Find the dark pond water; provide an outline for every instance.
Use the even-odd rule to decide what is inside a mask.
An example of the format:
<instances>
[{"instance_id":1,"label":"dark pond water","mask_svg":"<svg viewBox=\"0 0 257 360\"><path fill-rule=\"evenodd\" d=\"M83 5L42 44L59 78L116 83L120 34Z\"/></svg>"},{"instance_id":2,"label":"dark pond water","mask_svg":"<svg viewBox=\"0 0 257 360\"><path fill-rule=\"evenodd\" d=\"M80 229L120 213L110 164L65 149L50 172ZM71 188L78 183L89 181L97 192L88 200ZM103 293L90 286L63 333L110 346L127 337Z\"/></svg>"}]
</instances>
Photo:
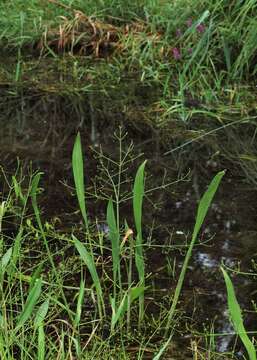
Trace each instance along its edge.
<instances>
[{"instance_id":1,"label":"dark pond water","mask_svg":"<svg viewBox=\"0 0 257 360\"><path fill-rule=\"evenodd\" d=\"M144 159L148 159L148 171L147 188L154 188L164 183L174 182L174 184L148 194L145 203L144 213L145 235L148 246L146 251L149 266L148 270L153 274L157 299L166 296L175 284L173 266L175 258L177 262L176 278L181 267L184 251L169 251L169 246L188 243L193 229L198 200L215 173L227 166L227 173L216 196L202 230L199 243L195 248L186 277L183 294L183 304L186 313L191 319L191 330L183 337L190 336L190 331L200 332L212 322L216 333L233 333L228 316L224 284L219 268L221 264L233 269L232 277L240 304L247 310L244 314L247 330L255 330L254 326L256 319L250 300L256 300L254 268L257 249L257 216L256 189L246 182L243 174L228 162L216 163L211 160L211 149L194 144L169 156L163 155L167 150L155 131L146 125L137 125L125 121L122 116L113 119L110 114L105 116L99 114L93 125L89 112L81 113L67 103L63 105L63 99L55 100L48 96L24 102L21 108L14 113L8 113L2 127L0 155L1 164L10 176L17 167L17 157L21 158L24 169L32 160L34 169L39 168L44 172L43 182L44 192L40 203L46 219L55 216L62 218L64 227L69 228L70 214L77 208L76 199L72 197L69 186L73 186L71 167L71 155L73 143L78 129L80 130L85 152L86 181L89 189L98 172L97 159L93 159L91 147L97 150L102 146L104 152L111 156L117 155L118 147L113 135L115 129L122 125L128 133L125 143L125 147L133 140L135 154L143 154L141 158L134 161L130 170L132 178L139 163ZM92 219L96 216L104 222L106 203L92 199L89 206ZM233 339L232 335L218 337L218 350L222 352L227 350ZM127 204L120 210L128 215L131 210ZM239 276L235 273L239 270L250 276ZM238 352L239 356L241 350L239 345Z\"/></svg>"}]
</instances>

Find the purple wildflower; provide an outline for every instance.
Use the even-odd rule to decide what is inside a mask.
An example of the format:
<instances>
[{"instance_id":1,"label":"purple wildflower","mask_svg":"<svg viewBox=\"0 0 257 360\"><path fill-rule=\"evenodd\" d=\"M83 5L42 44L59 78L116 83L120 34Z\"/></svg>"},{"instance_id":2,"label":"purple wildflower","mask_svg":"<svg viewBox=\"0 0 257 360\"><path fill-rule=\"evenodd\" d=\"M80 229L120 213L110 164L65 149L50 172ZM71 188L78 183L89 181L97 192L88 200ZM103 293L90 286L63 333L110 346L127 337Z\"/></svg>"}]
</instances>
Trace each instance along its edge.
<instances>
[{"instance_id":1,"label":"purple wildflower","mask_svg":"<svg viewBox=\"0 0 257 360\"><path fill-rule=\"evenodd\" d=\"M188 53L191 55L193 53L193 49L191 47L187 49Z\"/></svg>"},{"instance_id":2,"label":"purple wildflower","mask_svg":"<svg viewBox=\"0 0 257 360\"><path fill-rule=\"evenodd\" d=\"M190 18L186 21L186 25L189 27L191 27L193 22L192 18Z\"/></svg>"},{"instance_id":3,"label":"purple wildflower","mask_svg":"<svg viewBox=\"0 0 257 360\"><path fill-rule=\"evenodd\" d=\"M175 60L177 60L181 59L181 54L179 49L175 47L175 48L172 49L173 56Z\"/></svg>"},{"instance_id":4,"label":"purple wildflower","mask_svg":"<svg viewBox=\"0 0 257 360\"><path fill-rule=\"evenodd\" d=\"M176 31L176 35L177 37L181 37L182 36L182 32L181 29L178 28Z\"/></svg>"},{"instance_id":5,"label":"purple wildflower","mask_svg":"<svg viewBox=\"0 0 257 360\"><path fill-rule=\"evenodd\" d=\"M200 25L197 25L196 29L199 33L203 33L205 30L205 26L202 24L198 24Z\"/></svg>"}]
</instances>

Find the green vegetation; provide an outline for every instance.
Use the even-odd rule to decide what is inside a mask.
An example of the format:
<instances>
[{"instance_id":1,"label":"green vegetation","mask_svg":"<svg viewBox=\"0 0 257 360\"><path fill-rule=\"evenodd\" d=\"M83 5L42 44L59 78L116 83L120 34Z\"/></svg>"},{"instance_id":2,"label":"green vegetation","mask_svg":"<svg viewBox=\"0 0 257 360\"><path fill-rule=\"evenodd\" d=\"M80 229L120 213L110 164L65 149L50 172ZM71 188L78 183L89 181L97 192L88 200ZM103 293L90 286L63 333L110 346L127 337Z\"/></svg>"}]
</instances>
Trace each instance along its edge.
<instances>
[{"instance_id":1,"label":"green vegetation","mask_svg":"<svg viewBox=\"0 0 257 360\"><path fill-rule=\"evenodd\" d=\"M196 114L206 114L218 119L222 114L225 118L231 109L239 114L242 109L247 112L256 108L254 90L254 77L256 73L255 55L256 51L256 3L250 0L243 2L237 0L228 5L221 1L177 1L173 3L169 1L133 1L128 4L123 1L86 1L23 1L13 0L0 4L0 41L2 49L18 56L12 67L2 72L3 79L16 81L29 82L36 86L42 86L38 82L56 83L55 70L61 77L62 86L55 85L58 93L62 87L64 92L91 92L94 88L104 93L114 86L124 86L124 81L128 76L147 87L154 87L156 91L150 111L159 113L158 123L163 126L171 116L186 121ZM44 80L42 72L44 65L53 69L48 72L48 78ZM88 58L102 58L102 61L88 65ZM89 78L91 82L85 88L85 81ZM31 53L37 61L31 63ZM46 59L51 57L52 61L45 65Z\"/></svg>"},{"instance_id":2,"label":"green vegetation","mask_svg":"<svg viewBox=\"0 0 257 360\"><path fill-rule=\"evenodd\" d=\"M106 240L99 244L95 223L89 220L84 196L83 161L80 139L78 134L73 150L72 163L77 196L84 223L84 229L77 234L58 234L50 224L42 222L37 201L41 173L31 174L31 181L27 190L21 188L20 180L15 175L7 198L1 207L1 223L5 221L6 216L14 211L15 203L23 206L20 216L17 235L14 240L1 232L1 247L4 251L1 261L1 355L3 359L31 359L36 352L39 359L52 358L58 354L63 358L73 355L81 359L101 357L108 347L115 347L113 341L117 341L119 358L128 358L130 353L126 349L133 340L133 331L147 331L150 313L145 309L144 292L152 292L145 266L146 259L143 252L144 245L142 221L142 208L145 178L144 172L146 162L142 163L136 174L132 197L136 234L125 224L126 235L122 238L123 228L119 213L114 213L114 206L119 205L120 197L117 203L110 199L107 206L108 236L111 243L111 250ZM156 360L169 349L176 326L174 316L191 252L198 233L223 174L219 172L200 201L194 234L181 273L173 301L171 293L172 310L166 309L166 313L159 318L153 334L145 333L139 343L137 356L139 360L147 347L151 347ZM25 254L34 250L33 238L38 248L37 260L33 260L33 265L31 271L28 266L29 259ZM30 198L34 212L34 217L26 218L25 213ZM112 255L111 267L105 264L105 253L110 251ZM62 249L53 250L53 240L62 242ZM162 343L153 343L156 331L162 336ZM119 183L113 185L117 195L122 178ZM169 333L169 340L165 343L164 329ZM60 263L56 263L56 256L64 256ZM73 282L77 275L80 279L78 286ZM73 265L71 269L67 259L72 257ZM90 310L86 309L84 304L91 301ZM109 336L102 339L104 327ZM124 278L124 265L127 270L127 279ZM99 346L103 349L101 355L97 352ZM69 256L65 261L66 250ZM134 273L134 264L138 274ZM72 251L76 249L79 255ZM108 280L111 284L106 287Z\"/></svg>"},{"instance_id":3,"label":"green vegetation","mask_svg":"<svg viewBox=\"0 0 257 360\"><path fill-rule=\"evenodd\" d=\"M187 308L188 294L184 290L186 282L190 283L190 263L206 216L224 173L224 168L257 189L256 106L257 1L193 0L179 1L133 0L128 2L120 0L1 0L0 5L0 64L1 163L3 167L0 179L0 358L4 360L29 359L173 359L237 359L237 348L231 348L225 353L217 352L216 338L235 335L215 332L217 323L203 324L203 330L193 326ZM150 198L157 192L164 198L163 191L182 180L192 181L198 208L192 234L177 243L162 237L163 224L153 218L150 231L143 220L149 215L145 203L150 201L158 213L158 202ZM52 208L43 202L45 182L51 183L51 171L60 164L67 171L61 180L76 203L68 206L73 210L59 209L57 199L54 218L47 217ZM245 330L239 305L234 294L233 285L226 271L222 268L227 289L229 309L233 326L244 346L250 360L256 359L255 342ZM83 140L90 146L98 165L92 169L90 161L84 160ZM19 162L16 171L13 164L15 156L34 160L27 173ZM113 133L118 145L118 155L114 146L106 151L102 145ZM166 160L168 164L161 183L153 178ZM47 174L41 173L41 163L45 160L52 165ZM166 275L161 292L158 287L158 273ZM150 144L150 153L140 158L144 144ZM201 190L211 176L213 180L201 198ZM130 145L122 128L135 136ZM68 163L58 156L62 148ZM22 152L33 139L28 154ZM182 352L178 337L186 342ZM68 183L72 173L75 186ZM204 174L204 180L197 178L199 173ZM7 143L7 136L11 139L12 147ZM134 154L133 142L138 149Z\"/></svg>"}]
</instances>

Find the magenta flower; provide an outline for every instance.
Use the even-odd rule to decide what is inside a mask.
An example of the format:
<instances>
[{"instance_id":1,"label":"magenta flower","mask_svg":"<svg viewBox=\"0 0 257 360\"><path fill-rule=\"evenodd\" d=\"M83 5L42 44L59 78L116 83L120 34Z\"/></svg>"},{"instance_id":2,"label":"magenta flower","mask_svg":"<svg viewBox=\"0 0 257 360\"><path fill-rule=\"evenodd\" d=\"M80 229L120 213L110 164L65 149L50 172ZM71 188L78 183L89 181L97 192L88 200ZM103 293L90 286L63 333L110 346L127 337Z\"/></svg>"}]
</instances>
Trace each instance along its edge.
<instances>
[{"instance_id":1,"label":"magenta flower","mask_svg":"<svg viewBox=\"0 0 257 360\"><path fill-rule=\"evenodd\" d=\"M191 47L187 49L188 53L191 55L193 53L193 49Z\"/></svg>"},{"instance_id":2,"label":"magenta flower","mask_svg":"<svg viewBox=\"0 0 257 360\"><path fill-rule=\"evenodd\" d=\"M205 30L205 26L202 24L198 24L200 25L197 25L196 29L199 33L203 33Z\"/></svg>"},{"instance_id":3,"label":"magenta flower","mask_svg":"<svg viewBox=\"0 0 257 360\"><path fill-rule=\"evenodd\" d=\"M189 27L191 27L193 22L192 18L190 18L186 21L186 25Z\"/></svg>"},{"instance_id":4,"label":"magenta flower","mask_svg":"<svg viewBox=\"0 0 257 360\"><path fill-rule=\"evenodd\" d=\"M177 60L181 59L181 54L179 49L175 47L175 48L172 49L173 56L175 60Z\"/></svg>"}]
</instances>

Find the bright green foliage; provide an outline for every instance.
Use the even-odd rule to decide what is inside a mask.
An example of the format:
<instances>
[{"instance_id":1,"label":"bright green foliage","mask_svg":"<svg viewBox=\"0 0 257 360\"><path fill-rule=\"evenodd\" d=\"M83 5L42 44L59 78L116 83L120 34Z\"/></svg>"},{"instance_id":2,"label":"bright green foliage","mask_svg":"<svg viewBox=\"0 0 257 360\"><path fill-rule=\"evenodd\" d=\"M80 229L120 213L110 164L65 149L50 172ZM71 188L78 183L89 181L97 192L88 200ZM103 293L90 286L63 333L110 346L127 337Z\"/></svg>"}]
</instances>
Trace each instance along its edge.
<instances>
[{"instance_id":1,"label":"bright green foliage","mask_svg":"<svg viewBox=\"0 0 257 360\"><path fill-rule=\"evenodd\" d=\"M220 182L225 173L225 171L221 171L214 177L209 186L207 190L204 194L200 201L197 212L196 220L193 233L192 240L194 243L196 239L202 225L210 206L214 196L218 188Z\"/></svg>"},{"instance_id":2,"label":"bright green foliage","mask_svg":"<svg viewBox=\"0 0 257 360\"><path fill-rule=\"evenodd\" d=\"M133 203L134 219L136 227L137 234L136 235L136 251L135 255L136 265L139 277L140 284L144 287L145 281L145 273L144 264L143 249L142 226L142 208L144 193L144 172L146 161L144 161L140 166L137 171L134 184L133 191ZM139 321L143 320L144 312L144 294L142 293L139 298L140 307L139 312Z\"/></svg>"},{"instance_id":3,"label":"bright green foliage","mask_svg":"<svg viewBox=\"0 0 257 360\"><path fill-rule=\"evenodd\" d=\"M255 348L253 344L249 338L246 331L244 327L243 320L240 307L237 300L234 289L233 284L229 276L225 270L221 267L225 282L226 285L228 302L228 306L230 313L232 323L236 332L240 338L244 345L248 353L249 359L252 360L256 360L256 352Z\"/></svg>"},{"instance_id":4,"label":"bright green foliage","mask_svg":"<svg viewBox=\"0 0 257 360\"><path fill-rule=\"evenodd\" d=\"M80 135L78 132L73 149L72 156L72 165L73 173L75 184L76 192L80 208L86 228L88 228L88 220L87 216L86 205L84 189L84 173L83 156Z\"/></svg>"}]
</instances>

